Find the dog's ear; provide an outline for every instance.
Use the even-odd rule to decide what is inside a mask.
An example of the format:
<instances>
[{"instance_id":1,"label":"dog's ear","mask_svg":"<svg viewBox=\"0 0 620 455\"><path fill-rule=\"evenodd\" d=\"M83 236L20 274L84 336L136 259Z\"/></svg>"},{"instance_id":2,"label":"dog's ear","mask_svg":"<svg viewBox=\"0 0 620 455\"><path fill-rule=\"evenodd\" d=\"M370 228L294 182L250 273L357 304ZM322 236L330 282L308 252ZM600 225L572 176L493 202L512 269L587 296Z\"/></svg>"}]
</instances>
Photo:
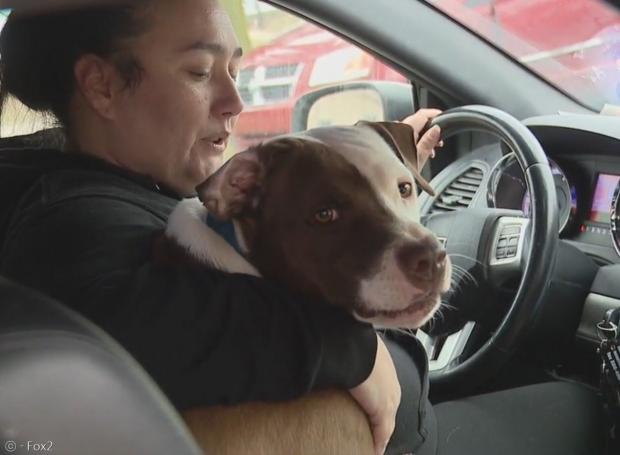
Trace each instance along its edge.
<instances>
[{"instance_id":1,"label":"dog's ear","mask_svg":"<svg viewBox=\"0 0 620 455\"><path fill-rule=\"evenodd\" d=\"M251 148L233 156L223 166L196 188L198 196L211 215L221 220L228 220L244 212L256 207L265 172L264 167L259 157L257 148Z\"/></svg>"},{"instance_id":2,"label":"dog's ear","mask_svg":"<svg viewBox=\"0 0 620 455\"><path fill-rule=\"evenodd\" d=\"M398 157L409 169L417 182L422 189L432 196L435 196L435 192L426 179L421 175L419 170L422 168L428 158L419 156L416 146L413 128L409 124L398 122L376 122L360 121L356 124L370 127L378 133L390 146Z\"/></svg>"}]
</instances>

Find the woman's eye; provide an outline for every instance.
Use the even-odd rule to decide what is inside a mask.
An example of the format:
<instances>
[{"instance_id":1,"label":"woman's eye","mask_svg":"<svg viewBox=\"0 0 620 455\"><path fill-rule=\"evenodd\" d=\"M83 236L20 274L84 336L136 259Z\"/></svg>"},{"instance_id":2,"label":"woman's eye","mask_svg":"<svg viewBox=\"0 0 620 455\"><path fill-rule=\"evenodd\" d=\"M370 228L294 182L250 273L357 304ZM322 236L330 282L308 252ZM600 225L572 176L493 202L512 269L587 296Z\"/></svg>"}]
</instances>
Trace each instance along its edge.
<instances>
[{"instance_id":1,"label":"woman's eye","mask_svg":"<svg viewBox=\"0 0 620 455\"><path fill-rule=\"evenodd\" d=\"M315 214L315 219L318 223L322 224L326 224L335 221L338 217L338 211L334 209L330 208L319 209Z\"/></svg>"},{"instance_id":2,"label":"woman's eye","mask_svg":"<svg viewBox=\"0 0 620 455\"><path fill-rule=\"evenodd\" d=\"M413 186L412 184L408 182L403 182L405 183L401 183L398 185L400 194L403 198L407 198L410 197L413 191Z\"/></svg>"},{"instance_id":3,"label":"woman's eye","mask_svg":"<svg viewBox=\"0 0 620 455\"><path fill-rule=\"evenodd\" d=\"M190 71L189 73L195 78L200 80L207 79L210 77L210 72L208 71Z\"/></svg>"}]
</instances>

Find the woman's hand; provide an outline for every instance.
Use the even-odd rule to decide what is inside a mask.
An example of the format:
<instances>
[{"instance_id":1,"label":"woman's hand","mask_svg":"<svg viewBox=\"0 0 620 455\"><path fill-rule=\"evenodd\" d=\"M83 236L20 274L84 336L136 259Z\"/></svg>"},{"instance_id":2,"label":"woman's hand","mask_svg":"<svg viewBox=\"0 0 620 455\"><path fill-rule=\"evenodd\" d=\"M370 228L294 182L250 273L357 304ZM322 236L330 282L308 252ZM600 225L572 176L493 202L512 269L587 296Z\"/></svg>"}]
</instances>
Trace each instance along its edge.
<instances>
[{"instance_id":1,"label":"woman's hand","mask_svg":"<svg viewBox=\"0 0 620 455\"><path fill-rule=\"evenodd\" d=\"M435 158L435 148L444 146L440 138L440 129L437 125L427 130L420 138L420 134L430 121L443 111L436 109L420 109L412 115L401 121L410 125L414 131L414 142L416 143L418 154L418 169L421 169L429 158Z\"/></svg>"},{"instance_id":2,"label":"woman's hand","mask_svg":"<svg viewBox=\"0 0 620 455\"><path fill-rule=\"evenodd\" d=\"M368 416L372 429L376 455L383 455L395 427L395 420L401 397L401 390L392 359L382 339L377 334L377 349L374 367L369 377L358 386L349 390L351 394Z\"/></svg>"}]
</instances>

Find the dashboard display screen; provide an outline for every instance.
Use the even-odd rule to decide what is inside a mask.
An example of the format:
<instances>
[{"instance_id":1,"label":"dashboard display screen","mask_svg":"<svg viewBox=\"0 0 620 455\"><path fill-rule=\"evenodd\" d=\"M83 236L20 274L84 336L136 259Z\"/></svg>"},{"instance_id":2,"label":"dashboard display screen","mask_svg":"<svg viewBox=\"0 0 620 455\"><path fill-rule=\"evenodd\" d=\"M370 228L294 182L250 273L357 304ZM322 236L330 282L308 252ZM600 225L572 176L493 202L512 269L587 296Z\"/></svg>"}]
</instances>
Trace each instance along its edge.
<instances>
[{"instance_id":1,"label":"dashboard display screen","mask_svg":"<svg viewBox=\"0 0 620 455\"><path fill-rule=\"evenodd\" d=\"M590 220L595 222L608 223L610 222L610 217L611 203L616 186L620 180L620 176L607 174L599 174L595 190L590 213Z\"/></svg>"}]
</instances>

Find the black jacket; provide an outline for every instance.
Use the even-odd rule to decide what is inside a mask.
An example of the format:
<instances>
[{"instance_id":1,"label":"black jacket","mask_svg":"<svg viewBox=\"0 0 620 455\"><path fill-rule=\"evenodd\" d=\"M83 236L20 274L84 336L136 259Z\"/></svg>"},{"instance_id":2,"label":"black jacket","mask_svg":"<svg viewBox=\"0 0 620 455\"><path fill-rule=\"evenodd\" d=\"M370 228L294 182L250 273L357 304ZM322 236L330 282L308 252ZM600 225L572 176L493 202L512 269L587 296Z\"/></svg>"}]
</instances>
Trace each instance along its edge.
<instances>
[{"instance_id":1,"label":"black jacket","mask_svg":"<svg viewBox=\"0 0 620 455\"><path fill-rule=\"evenodd\" d=\"M349 388L363 382L373 367L376 339L372 327L358 322L340 310L319 302L304 302L285 293L274 284L253 277L185 266L158 265L151 260L152 238L161 232L178 198L154 184L150 179L133 174L96 159L49 150L22 150L17 153L0 151L0 182L11 180L11 188L20 190L8 202L0 196L0 222L0 274L47 293L90 318L114 337L141 363L178 408L219 403L231 403L257 399L276 400L295 397L311 389L334 385Z\"/></svg>"}]
</instances>

